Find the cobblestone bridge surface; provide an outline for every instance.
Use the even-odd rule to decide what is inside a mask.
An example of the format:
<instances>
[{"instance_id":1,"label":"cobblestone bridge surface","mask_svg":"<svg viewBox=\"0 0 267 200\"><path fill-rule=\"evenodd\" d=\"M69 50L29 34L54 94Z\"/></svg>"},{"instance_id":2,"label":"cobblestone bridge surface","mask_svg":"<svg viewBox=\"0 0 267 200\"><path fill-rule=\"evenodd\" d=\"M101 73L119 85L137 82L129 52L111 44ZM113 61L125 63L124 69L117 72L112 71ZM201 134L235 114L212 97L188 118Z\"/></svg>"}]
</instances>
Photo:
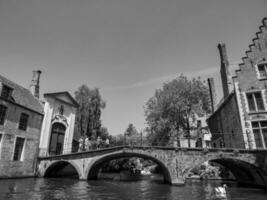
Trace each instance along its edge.
<instances>
[{"instance_id":1,"label":"cobblestone bridge surface","mask_svg":"<svg viewBox=\"0 0 267 200\"><path fill-rule=\"evenodd\" d=\"M57 170L69 164L75 168L79 176L79 180L96 179L97 177L98 171L105 162L115 159L125 157L138 157L152 160L160 166L163 172L164 180L168 183L176 185L183 185L185 181L188 172L194 167L202 164L207 161L212 161L221 164L230 170L236 178L239 183L240 183L263 187L267 187L267 150L261 150L229 149L213 149L191 148L154 147L126 146L118 146L120 147L115 147L97 150L68 154L38 158L38 176L45 177Z\"/></svg>"}]
</instances>

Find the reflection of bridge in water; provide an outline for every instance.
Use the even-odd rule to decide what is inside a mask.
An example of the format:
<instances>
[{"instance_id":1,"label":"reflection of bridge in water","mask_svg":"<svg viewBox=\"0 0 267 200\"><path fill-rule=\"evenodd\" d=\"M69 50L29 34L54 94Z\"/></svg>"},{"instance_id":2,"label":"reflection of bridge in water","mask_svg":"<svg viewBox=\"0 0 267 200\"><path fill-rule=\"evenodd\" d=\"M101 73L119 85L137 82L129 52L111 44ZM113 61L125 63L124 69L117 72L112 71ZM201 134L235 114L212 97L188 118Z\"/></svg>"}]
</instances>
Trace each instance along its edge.
<instances>
[{"instance_id":1,"label":"reflection of bridge in water","mask_svg":"<svg viewBox=\"0 0 267 200\"><path fill-rule=\"evenodd\" d=\"M55 174L66 166L71 165L76 171L80 180L97 179L97 175L100 168L107 161L124 157L138 157L148 159L153 161L159 165L163 173L164 179L167 183L174 184L184 184L187 172L196 166L198 166L207 161L211 161L219 164L229 169L236 178L237 182L250 185L267 187L267 150L256 150L234 149L212 149L190 148L157 147L124 146L118 146L120 147L115 147L91 151L44 157L38 157L39 161L38 172L41 177L45 177Z\"/></svg>"}]
</instances>

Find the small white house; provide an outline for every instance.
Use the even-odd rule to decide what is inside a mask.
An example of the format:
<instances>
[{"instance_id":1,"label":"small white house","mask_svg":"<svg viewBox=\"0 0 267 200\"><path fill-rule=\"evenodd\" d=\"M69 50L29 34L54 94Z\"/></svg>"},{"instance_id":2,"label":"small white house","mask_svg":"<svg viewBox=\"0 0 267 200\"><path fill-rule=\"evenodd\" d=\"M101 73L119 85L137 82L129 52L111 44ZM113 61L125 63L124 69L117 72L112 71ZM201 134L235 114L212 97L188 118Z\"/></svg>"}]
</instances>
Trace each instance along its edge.
<instances>
[{"instance_id":1,"label":"small white house","mask_svg":"<svg viewBox=\"0 0 267 200\"><path fill-rule=\"evenodd\" d=\"M65 91L66 92L48 93L44 94L45 103L44 106L44 113L45 113L42 125L40 141L39 148L39 156L55 155L69 153L71 153L74 130L76 111L79 105L69 93Z\"/></svg>"}]
</instances>

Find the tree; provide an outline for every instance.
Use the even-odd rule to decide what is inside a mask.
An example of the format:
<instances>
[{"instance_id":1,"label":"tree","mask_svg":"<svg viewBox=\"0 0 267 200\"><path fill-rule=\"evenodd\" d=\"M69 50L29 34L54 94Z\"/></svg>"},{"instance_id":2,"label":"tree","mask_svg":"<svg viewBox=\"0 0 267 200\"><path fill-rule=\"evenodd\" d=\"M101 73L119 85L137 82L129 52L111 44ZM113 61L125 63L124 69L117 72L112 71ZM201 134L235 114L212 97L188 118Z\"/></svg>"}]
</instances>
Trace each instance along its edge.
<instances>
[{"instance_id":1,"label":"tree","mask_svg":"<svg viewBox=\"0 0 267 200\"><path fill-rule=\"evenodd\" d=\"M111 145L114 146L122 146L124 143L124 138L123 134L117 134L119 135L112 136L111 141Z\"/></svg>"},{"instance_id":2,"label":"tree","mask_svg":"<svg viewBox=\"0 0 267 200\"><path fill-rule=\"evenodd\" d=\"M100 134L101 122L100 118L101 116L101 110L105 108L105 103L102 99L98 88L93 89L89 89L86 85L81 85L75 93L75 98L79 105L76 116L76 125L81 135L85 136L86 135L89 137L96 137Z\"/></svg>"},{"instance_id":3,"label":"tree","mask_svg":"<svg viewBox=\"0 0 267 200\"><path fill-rule=\"evenodd\" d=\"M127 128L125 132L125 135L129 137L133 136L137 134L138 134L138 133L136 129L132 123L130 123Z\"/></svg>"},{"instance_id":4,"label":"tree","mask_svg":"<svg viewBox=\"0 0 267 200\"><path fill-rule=\"evenodd\" d=\"M107 128L105 127L101 127L99 131L99 135L97 135L101 137L100 138L104 140L108 138L109 140L109 133Z\"/></svg>"},{"instance_id":5,"label":"tree","mask_svg":"<svg viewBox=\"0 0 267 200\"><path fill-rule=\"evenodd\" d=\"M132 123L130 123L127 128L125 132L124 131L124 136L125 144L137 145L139 141L138 140L140 137L140 135Z\"/></svg>"},{"instance_id":6,"label":"tree","mask_svg":"<svg viewBox=\"0 0 267 200\"><path fill-rule=\"evenodd\" d=\"M144 107L145 111L146 120L149 128L148 134L148 138L153 145L166 145L169 141L169 139L174 133L177 137L177 141L179 136L186 131L186 135L190 140L190 122L194 121L196 113L200 114L209 113L210 111L210 104L208 87L202 82L200 78L189 80L186 76L181 75L173 80L167 83L165 83L161 89L157 89L153 97L150 98Z\"/></svg>"}]
</instances>

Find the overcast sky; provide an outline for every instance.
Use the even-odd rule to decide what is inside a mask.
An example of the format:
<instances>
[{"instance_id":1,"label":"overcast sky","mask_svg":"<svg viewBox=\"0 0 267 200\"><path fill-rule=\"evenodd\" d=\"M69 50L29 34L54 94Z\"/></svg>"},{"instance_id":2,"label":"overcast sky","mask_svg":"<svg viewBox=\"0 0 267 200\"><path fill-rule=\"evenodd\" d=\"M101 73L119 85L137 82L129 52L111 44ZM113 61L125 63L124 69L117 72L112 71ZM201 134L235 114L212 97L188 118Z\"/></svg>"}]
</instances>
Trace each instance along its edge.
<instances>
[{"instance_id":1,"label":"overcast sky","mask_svg":"<svg viewBox=\"0 0 267 200\"><path fill-rule=\"evenodd\" d=\"M181 73L191 76L203 75L204 77L215 76L217 89L222 90L218 79L219 59L217 48L217 42L225 42L230 63L234 65L240 63L263 18L267 16L267 0L146 0L0 0L0 73L10 79L26 87L30 84L32 69L42 69L41 84L41 93L53 92L66 90L72 93L82 84L86 84L91 88L98 87L107 106L103 113L103 125L107 127L111 134L118 134L124 132L129 123L133 123L139 130L145 127L145 120L143 107L148 99L153 96L155 89L160 88L163 82L170 81ZM222 92L218 91L219 97Z\"/></svg>"}]
</instances>

